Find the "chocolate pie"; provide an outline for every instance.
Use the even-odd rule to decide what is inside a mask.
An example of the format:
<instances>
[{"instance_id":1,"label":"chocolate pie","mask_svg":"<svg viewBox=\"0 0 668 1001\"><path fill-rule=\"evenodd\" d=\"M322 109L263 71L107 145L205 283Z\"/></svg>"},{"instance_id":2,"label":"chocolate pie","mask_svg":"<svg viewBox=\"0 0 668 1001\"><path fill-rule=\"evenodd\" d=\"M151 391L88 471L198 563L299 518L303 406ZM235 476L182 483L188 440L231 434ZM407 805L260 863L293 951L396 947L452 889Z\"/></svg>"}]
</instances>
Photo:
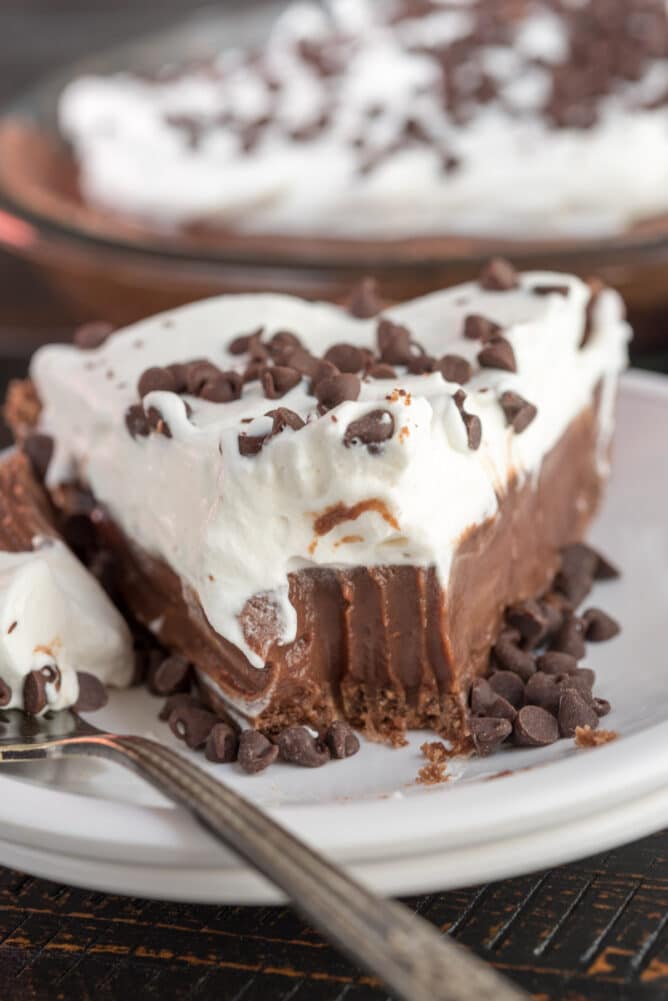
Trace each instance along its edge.
<instances>
[{"instance_id":1,"label":"chocolate pie","mask_svg":"<svg viewBox=\"0 0 668 1001\"><path fill-rule=\"evenodd\" d=\"M668 17L663 0L523 0L508 2L448 0L348 0L324 6L296 4L279 16L263 49L229 50L195 66L171 66L156 74L87 75L71 81L60 97L59 127L71 146L80 194L88 205L158 230L198 228L252 234L381 241L449 236L529 240L606 238L668 213Z\"/></svg>"},{"instance_id":2,"label":"chocolate pie","mask_svg":"<svg viewBox=\"0 0 668 1001\"><path fill-rule=\"evenodd\" d=\"M375 738L401 743L405 729L426 727L452 739L469 732L468 701L472 685L487 673L492 645L497 671L517 677L492 679L493 698L480 688L475 737L483 748L509 727L496 715L536 669L536 652L547 636L554 638L536 683L539 712L525 712L518 726L527 742L544 740L552 660L566 679L585 638L605 638L613 627L594 609L578 620L573 610L607 565L578 546L598 505L608 472L617 378L625 365L629 330L616 292L564 274L515 272L506 262L494 261L476 281L391 308L354 296L352 310L280 295L226 296L193 304L113 333L84 331L73 346L46 346L33 358L30 381L13 385L6 411L17 437L36 457L55 507L68 517L85 514L99 550L110 554L114 591L175 661L154 675L157 690L178 692L191 664L205 705L228 720L270 736L306 723L343 750L348 736L330 729L342 719ZM281 738L284 751L314 765L325 753L303 731ZM173 726L207 740L214 719L187 718L179 701ZM593 710L569 695L563 726L589 725ZM265 760L271 748L246 735L243 753L250 763ZM211 755L231 754L231 734L221 729L211 740ZM579 697L592 680L581 673L569 684Z\"/></svg>"}]
</instances>

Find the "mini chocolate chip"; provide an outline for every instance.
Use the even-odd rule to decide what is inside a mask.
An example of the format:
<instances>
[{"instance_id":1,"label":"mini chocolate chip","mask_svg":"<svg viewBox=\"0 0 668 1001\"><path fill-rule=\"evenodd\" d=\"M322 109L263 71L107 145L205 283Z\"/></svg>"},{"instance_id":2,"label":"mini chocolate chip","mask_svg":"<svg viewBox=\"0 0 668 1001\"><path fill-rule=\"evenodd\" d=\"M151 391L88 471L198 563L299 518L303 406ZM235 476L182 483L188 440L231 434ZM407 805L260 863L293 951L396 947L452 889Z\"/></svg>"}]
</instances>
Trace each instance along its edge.
<instances>
[{"instance_id":1,"label":"mini chocolate chip","mask_svg":"<svg viewBox=\"0 0 668 1001\"><path fill-rule=\"evenodd\" d=\"M544 709L536 705L527 705L520 710L514 722L514 733L515 741L519 746L536 747L546 746L555 742L559 737L559 726L554 716Z\"/></svg>"},{"instance_id":2,"label":"mini chocolate chip","mask_svg":"<svg viewBox=\"0 0 668 1001\"><path fill-rule=\"evenodd\" d=\"M327 368L327 374L337 374L338 372L335 366L316 358L302 347L286 350L282 359L282 363L293 369L303 375L307 376L311 379L318 377L323 377Z\"/></svg>"},{"instance_id":3,"label":"mini chocolate chip","mask_svg":"<svg viewBox=\"0 0 668 1001\"><path fill-rule=\"evenodd\" d=\"M340 375L339 370L330 362L320 359L314 359L311 375L311 393L313 394L318 383L324 380L333 378Z\"/></svg>"},{"instance_id":4,"label":"mini chocolate chip","mask_svg":"<svg viewBox=\"0 0 668 1001\"><path fill-rule=\"evenodd\" d=\"M513 672L505 670L495 672L488 678L489 684L493 691L504 698L514 707L518 708L522 705L524 697L524 684L521 678Z\"/></svg>"},{"instance_id":5,"label":"mini chocolate chip","mask_svg":"<svg viewBox=\"0 0 668 1001\"><path fill-rule=\"evenodd\" d=\"M522 433L533 421L537 415L537 408L517 393L510 391L504 391L501 395L499 402L505 416L507 425L511 427L518 434Z\"/></svg>"},{"instance_id":6,"label":"mini chocolate chip","mask_svg":"<svg viewBox=\"0 0 668 1001\"><path fill-rule=\"evenodd\" d=\"M290 138L297 142L305 142L314 139L319 135L330 125L331 117L329 113L324 111L315 119L289 131Z\"/></svg>"},{"instance_id":7,"label":"mini chocolate chip","mask_svg":"<svg viewBox=\"0 0 668 1001\"><path fill-rule=\"evenodd\" d=\"M584 624L580 618L573 616L564 621L563 625L553 639L551 640L550 649L570 654L578 660L585 656L586 650L584 638Z\"/></svg>"},{"instance_id":8,"label":"mini chocolate chip","mask_svg":"<svg viewBox=\"0 0 668 1001\"><path fill-rule=\"evenodd\" d=\"M367 360L368 356L363 350L354 345L345 343L340 343L332 346L325 354L324 358L336 366L340 372L356 374L362 370Z\"/></svg>"},{"instance_id":9,"label":"mini chocolate chip","mask_svg":"<svg viewBox=\"0 0 668 1001\"><path fill-rule=\"evenodd\" d=\"M591 591L593 586L593 579L583 573L567 573L561 569L554 578L554 586L557 591L565 596L571 603L575 607L581 604Z\"/></svg>"},{"instance_id":10,"label":"mini chocolate chip","mask_svg":"<svg viewBox=\"0 0 668 1001\"><path fill-rule=\"evenodd\" d=\"M619 578L621 575L617 567L601 554L596 551L597 561L595 572L595 580L610 580Z\"/></svg>"},{"instance_id":11,"label":"mini chocolate chip","mask_svg":"<svg viewBox=\"0 0 668 1001\"><path fill-rule=\"evenodd\" d=\"M160 411L155 407L151 407L146 411L146 415L150 431L160 434L167 438L172 438L171 429Z\"/></svg>"},{"instance_id":12,"label":"mini chocolate chip","mask_svg":"<svg viewBox=\"0 0 668 1001\"><path fill-rule=\"evenodd\" d=\"M240 355L252 351L253 347L261 347L260 341L265 328L260 327L251 333L244 335L240 335L235 338L228 344L227 351L233 355Z\"/></svg>"},{"instance_id":13,"label":"mini chocolate chip","mask_svg":"<svg viewBox=\"0 0 668 1001\"><path fill-rule=\"evenodd\" d=\"M314 39L304 38L297 43L296 49L302 60L316 73L322 78L326 78L330 76L339 74L343 70L341 53L332 48L324 42Z\"/></svg>"},{"instance_id":14,"label":"mini chocolate chip","mask_svg":"<svg viewBox=\"0 0 668 1001\"><path fill-rule=\"evenodd\" d=\"M324 739L332 758L337 759L344 759L355 755L360 749L359 739L349 724L343 721L337 720L332 723L328 728L325 733Z\"/></svg>"},{"instance_id":15,"label":"mini chocolate chip","mask_svg":"<svg viewBox=\"0 0 668 1001\"><path fill-rule=\"evenodd\" d=\"M555 577L554 584L555 590L566 596L576 608L591 591L598 566L599 560L597 553L584 544L578 543L567 547L561 553L561 568Z\"/></svg>"},{"instance_id":16,"label":"mini chocolate chip","mask_svg":"<svg viewBox=\"0 0 668 1001\"><path fill-rule=\"evenodd\" d=\"M216 365L205 359L198 359L188 363L186 367L186 390L190 395L199 396L201 388L208 382L214 382L222 374L220 369Z\"/></svg>"},{"instance_id":17,"label":"mini chocolate chip","mask_svg":"<svg viewBox=\"0 0 668 1001\"><path fill-rule=\"evenodd\" d=\"M258 360L252 360L246 368L242 376L242 380L244 384L254 381L259 380L266 367L266 360Z\"/></svg>"},{"instance_id":18,"label":"mini chocolate chip","mask_svg":"<svg viewBox=\"0 0 668 1001\"><path fill-rule=\"evenodd\" d=\"M470 690L470 705L472 713L476 715L486 715L490 706L494 700L496 694L491 687L488 680L484 678L479 678L474 681Z\"/></svg>"},{"instance_id":19,"label":"mini chocolate chip","mask_svg":"<svg viewBox=\"0 0 668 1001\"><path fill-rule=\"evenodd\" d=\"M461 160L459 157L446 153L443 157L441 162L442 164L442 168L446 174L451 174L456 172L461 167Z\"/></svg>"},{"instance_id":20,"label":"mini chocolate chip","mask_svg":"<svg viewBox=\"0 0 668 1001\"><path fill-rule=\"evenodd\" d=\"M149 392L159 391L176 392L177 386L177 380L173 371L168 368L158 367L150 367L143 372L138 381L137 388L139 396L143 399Z\"/></svg>"},{"instance_id":21,"label":"mini chocolate chip","mask_svg":"<svg viewBox=\"0 0 668 1001\"><path fill-rule=\"evenodd\" d=\"M578 673L562 675L556 679L558 684L559 690L563 693L567 691L575 691L589 704L593 701L592 684L587 678L582 676Z\"/></svg>"},{"instance_id":22,"label":"mini chocolate chip","mask_svg":"<svg viewBox=\"0 0 668 1001\"><path fill-rule=\"evenodd\" d=\"M509 719L479 718L474 717L469 720L469 726L475 749L480 756L488 756L495 752L510 735L514 729Z\"/></svg>"},{"instance_id":23,"label":"mini chocolate chip","mask_svg":"<svg viewBox=\"0 0 668 1001\"><path fill-rule=\"evenodd\" d=\"M158 695L166 696L189 690L191 682L191 669L190 664L186 658L179 654L172 654L163 660L150 672L148 682L150 690Z\"/></svg>"},{"instance_id":24,"label":"mini chocolate chip","mask_svg":"<svg viewBox=\"0 0 668 1001\"><path fill-rule=\"evenodd\" d=\"M394 435L395 423L392 415L388 410L376 409L348 425L343 438L344 447L350 447L360 445L366 445L370 454L378 454L381 450L380 446Z\"/></svg>"},{"instance_id":25,"label":"mini chocolate chip","mask_svg":"<svg viewBox=\"0 0 668 1001\"><path fill-rule=\"evenodd\" d=\"M95 676L87 672L77 672L77 676L79 687L79 692L77 700L73 707L76 712L90 712L98 710L104 707L108 701L108 696L106 688L102 682Z\"/></svg>"},{"instance_id":26,"label":"mini chocolate chip","mask_svg":"<svg viewBox=\"0 0 668 1001\"><path fill-rule=\"evenodd\" d=\"M488 262L481 272L478 280L481 287L486 290L493 291L509 291L518 287L519 282L517 273L512 264L504 258L494 258Z\"/></svg>"},{"instance_id":27,"label":"mini chocolate chip","mask_svg":"<svg viewBox=\"0 0 668 1001\"><path fill-rule=\"evenodd\" d=\"M519 630L525 649L532 649L540 645L548 633L549 619L541 603L531 598L517 603L509 608L506 612L506 621Z\"/></svg>"},{"instance_id":28,"label":"mini chocolate chip","mask_svg":"<svg viewBox=\"0 0 668 1001\"><path fill-rule=\"evenodd\" d=\"M125 417L126 428L134 439L138 436L145 437L149 435L150 431L150 426L149 421L143 407L139 404L133 404L126 410Z\"/></svg>"},{"instance_id":29,"label":"mini chocolate chip","mask_svg":"<svg viewBox=\"0 0 668 1001\"><path fill-rule=\"evenodd\" d=\"M332 409L345 401L354 401L359 397L361 386L360 378L347 372L320 380L314 387L314 394L323 408L327 410Z\"/></svg>"},{"instance_id":30,"label":"mini chocolate chip","mask_svg":"<svg viewBox=\"0 0 668 1001\"><path fill-rule=\"evenodd\" d=\"M620 633L620 626L614 619L598 608L589 608L583 614L583 618L585 633L585 637L588 642L603 642L611 639Z\"/></svg>"},{"instance_id":31,"label":"mini chocolate chip","mask_svg":"<svg viewBox=\"0 0 668 1001\"><path fill-rule=\"evenodd\" d=\"M539 602L547 623L546 630L547 637L554 635L561 626L566 615L572 613L572 607L564 608L564 597L550 593Z\"/></svg>"},{"instance_id":32,"label":"mini chocolate chip","mask_svg":"<svg viewBox=\"0 0 668 1001\"><path fill-rule=\"evenodd\" d=\"M93 350L103 345L114 331L115 327L110 323L102 321L94 321L82 325L78 327L74 334L73 339L75 346L83 350Z\"/></svg>"},{"instance_id":33,"label":"mini chocolate chip","mask_svg":"<svg viewBox=\"0 0 668 1001\"><path fill-rule=\"evenodd\" d=\"M273 744L262 734L258 731L252 730L243 730L239 739L238 762L242 769L249 774L255 774L264 770L276 760L279 754L279 749L277 745Z\"/></svg>"},{"instance_id":34,"label":"mini chocolate chip","mask_svg":"<svg viewBox=\"0 0 668 1001\"><path fill-rule=\"evenodd\" d=\"M584 667L578 667L575 672L568 672L574 677L581 680L592 690L596 680L596 674L593 669Z\"/></svg>"},{"instance_id":35,"label":"mini chocolate chip","mask_svg":"<svg viewBox=\"0 0 668 1001\"><path fill-rule=\"evenodd\" d=\"M377 342L381 361L393 365L407 365L413 357L411 332L404 326L394 323L385 317L378 322L377 333Z\"/></svg>"},{"instance_id":36,"label":"mini chocolate chip","mask_svg":"<svg viewBox=\"0 0 668 1001\"><path fill-rule=\"evenodd\" d=\"M23 688L23 693L24 711L31 715L37 715L47 706L47 699L45 690L47 681L41 670L32 670L25 678Z\"/></svg>"},{"instance_id":37,"label":"mini chocolate chip","mask_svg":"<svg viewBox=\"0 0 668 1001\"><path fill-rule=\"evenodd\" d=\"M411 374L419 375L432 373L437 369L438 365L437 360L433 357L427 354L421 354L411 358L407 366L407 371Z\"/></svg>"},{"instance_id":38,"label":"mini chocolate chip","mask_svg":"<svg viewBox=\"0 0 668 1001\"><path fill-rule=\"evenodd\" d=\"M467 435L467 442L469 449L476 451L480 446L482 439L482 425L479 417L465 412L464 405L467 396L461 389L454 394L453 399L460 413Z\"/></svg>"},{"instance_id":39,"label":"mini chocolate chip","mask_svg":"<svg viewBox=\"0 0 668 1001\"><path fill-rule=\"evenodd\" d=\"M237 732L229 725L223 722L218 722L212 728L207 738L205 748L205 755L208 760L217 763L227 763L235 761L238 753L239 741Z\"/></svg>"},{"instance_id":40,"label":"mini chocolate chip","mask_svg":"<svg viewBox=\"0 0 668 1001\"><path fill-rule=\"evenodd\" d=\"M0 679L0 708L8 705L11 700L12 694L11 688L4 680Z\"/></svg>"},{"instance_id":41,"label":"mini chocolate chip","mask_svg":"<svg viewBox=\"0 0 668 1001\"><path fill-rule=\"evenodd\" d=\"M276 332L272 337L267 346L270 354L276 359L284 357L286 353L303 347L301 342L298 336L290 331L284 330ZM284 364L281 360L277 364Z\"/></svg>"},{"instance_id":42,"label":"mini chocolate chip","mask_svg":"<svg viewBox=\"0 0 668 1001\"><path fill-rule=\"evenodd\" d=\"M172 114L165 114L163 119L170 127L181 131L190 149L195 150L200 146L202 135L205 130L205 126L201 118L196 116L182 113L178 114L170 113Z\"/></svg>"},{"instance_id":43,"label":"mini chocolate chip","mask_svg":"<svg viewBox=\"0 0 668 1001\"><path fill-rule=\"evenodd\" d=\"M607 700L597 697L592 699L592 706L598 717L605 717L611 710L611 705Z\"/></svg>"},{"instance_id":44,"label":"mini chocolate chip","mask_svg":"<svg viewBox=\"0 0 668 1001\"><path fill-rule=\"evenodd\" d=\"M190 694L181 692L168 697L159 713L159 720L168 721L173 711L187 708L200 708L198 704Z\"/></svg>"},{"instance_id":45,"label":"mini chocolate chip","mask_svg":"<svg viewBox=\"0 0 668 1001\"><path fill-rule=\"evenodd\" d=\"M383 309L385 304L380 297L377 281L370 277L365 277L352 291L347 303L348 312L353 316L359 319L369 319L375 317Z\"/></svg>"},{"instance_id":46,"label":"mini chocolate chip","mask_svg":"<svg viewBox=\"0 0 668 1001\"><path fill-rule=\"evenodd\" d=\"M396 372L393 367L385 363L377 363L370 366L365 375L375 379L396 379Z\"/></svg>"},{"instance_id":47,"label":"mini chocolate chip","mask_svg":"<svg viewBox=\"0 0 668 1001\"><path fill-rule=\"evenodd\" d=\"M497 694L489 707L488 716L495 718L503 718L512 722L516 715L516 709L506 698Z\"/></svg>"},{"instance_id":48,"label":"mini chocolate chip","mask_svg":"<svg viewBox=\"0 0 668 1001\"><path fill-rule=\"evenodd\" d=\"M536 671L535 657L529 652L522 650L508 638L500 636L494 647L494 657L500 666L517 674L526 682Z\"/></svg>"},{"instance_id":49,"label":"mini chocolate chip","mask_svg":"<svg viewBox=\"0 0 668 1001\"><path fill-rule=\"evenodd\" d=\"M276 409L268 412L264 415L272 418L273 424L271 433L268 437L275 437L287 428L297 431L305 427L305 423L300 416L288 408L280 407Z\"/></svg>"},{"instance_id":50,"label":"mini chocolate chip","mask_svg":"<svg viewBox=\"0 0 668 1001\"><path fill-rule=\"evenodd\" d=\"M438 367L446 381L457 383L464 386L471 378L473 371L471 364L462 356L451 354L441 357Z\"/></svg>"},{"instance_id":51,"label":"mini chocolate chip","mask_svg":"<svg viewBox=\"0 0 668 1001\"><path fill-rule=\"evenodd\" d=\"M174 383L174 392L179 393L185 392L187 388L187 374L188 368L186 364L182 363L172 363L164 367L170 373Z\"/></svg>"},{"instance_id":52,"label":"mini chocolate chip","mask_svg":"<svg viewBox=\"0 0 668 1001\"><path fill-rule=\"evenodd\" d=\"M551 712L557 712L560 695L560 688L555 677L538 671L526 683L524 696L526 704L539 706Z\"/></svg>"},{"instance_id":53,"label":"mini chocolate chip","mask_svg":"<svg viewBox=\"0 0 668 1001\"><path fill-rule=\"evenodd\" d=\"M55 685L56 690L59 690L61 686L61 676L59 668L54 664L48 664L39 669L44 678L46 683L51 683Z\"/></svg>"},{"instance_id":54,"label":"mini chocolate chip","mask_svg":"<svg viewBox=\"0 0 668 1001\"><path fill-rule=\"evenodd\" d=\"M577 691L568 690L563 693L559 703L558 718L559 730L562 737L573 737L577 727L588 726L592 729L597 728L599 718L592 706L588 704Z\"/></svg>"},{"instance_id":55,"label":"mini chocolate chip","mask_svg":"<svg viewBox=\"0 0 668 1001\"><path fill-rule=\"evenodd\" d=\"M192 749L197 749L204 746L211 730L218 720L215 713L191 704L175 707L168 720L170 728L175 735L181 739Z\"/></svg>"},{"instance_id":56,"label":"mini chocolate chip","mask_svg":"<svg viewBox=\"0 0 668 1001\"><path fill-rule=\"evenodd\" d=\"M513 349L509 341L499 335L489 340L478 354L478 361L481 366L485 368L490 368L513 372L517 372L517 365Z\"/></svg>"},{"instance_id":57,"label":"mini chocolate chip","mask_svg":"<svg viewBox=\"0 0 668 1001\"><path fill-rule=\"evenodd\" d=\"M472 684L470 694L470 703L472 713L478 716L487 716L497 718L504 718L512 721L517 713L514 706L502 695L494 691L489 681L483 678L479 678Z\"/></svg>"},{"instance_id":58,"label":"mini chocolate chip","mask_svg":"<svg viewBox=\"0 0 668 1001\"><path fill-rule=\"evenodd\" d=\"M502 328L497 324L484 316L477 314L470 314L465 317L463 333L466 338L478 340L485 342L498 335Z\"/></svg>"},{"instance_id":59,"label":"mini chocolate chip","mask_svg":"<svg viewBox=\"0 0 668 1001\"><path fill-rule=\"evenodd\" d=\"M590 291L590 296L586 307L584 321L583 332L580 344L581 349L587 346L594 331L594 316L600 296L604 289L604 283L597 277L587 278L586 282Z\"/></svg>"},{"instance_id":60,"label":"mini chocolate chip","mask_svg":"<svg viewBox=\"0 0 668 1001\"><path fill-rule=\"evenodd\" d=\"M280 755L282 760L302 766L312 768L322 766L330 760L330 752L327 746L311 735L305 727L299 726L294 726L288 728L279 734L277 741Z\"/></svg>"},{"instance_id":61,"label":"mini chocolate chip","mask_svg":"<svg viewBox=\"0 0 668 1001\"><path fill-rule=\"evenodd\" d=\"M233 371L225 371L212 378L205 381L201 386L199 392L199 398L213 403L225 403L240 399L243 382L243 376Z\"/></svg>"},{"instance_id":62,"label":"mini chocolate chip","mask_svg":"<svg viewBox=\"0 0 668 1001\"><path fill-rule=\"evenodd\" d=\"M275 366L271 368L265 368L261 376L261 382L265 396L269 399L276 399L283 396L300 383L302 377L295 369L282 366Z\"/></svg>"},{"instance_id":63,"label":"mini chocolate chip","mask_svg":"<svg viewBox=\"0 0 668 1001\"><path fill-rule=\"evenodd\" d=\"M583 574L592 579L596 577L600 555L592 548L584 543L574 543L561 549L561 569L566 575Z\"/></svg>"},{"instance_id":64,"label":"mini chocolate chip","mask_svg":"<svg viewBox=\"0 0 668 1001\"><path fill-rule=\"evenodd\" d=\"M33 473L39 482L44 482L54 451L54 442L51 436L40 433L31 433L23 441L21 447L28 459Z\"/></svg>"},{"instance_id":65,"label":"mini chocolate chip","mask_svg":"<svg viewBox=\"0 0 668 1001\"><path fill-rule=\"evenodd\" d=\"M238 437L238 445L239 453L245 457L252 457L258 455L268 437L266 434L260 435L249 435L241 432Z\"/></svg>"},{"instance_id":66,"label":"mini chocolate chip","mask_svg":"<svg viewBox=\"0 0 668 1001\"><path fill-rule=\"evenodd\" d=\"M518 629L505 623L499 633L497 641L502 641L512 643L516 645L521 641L521 634Z\"/></svg>"},{"instance_id":67,"label":"mini chocolate chip","mask_svg":"<svg viewBox=\"0 0 668 1001\"><path fill-rule=\"evenodd\" d=\"M537 658L537 666L538 670L544 673L555 676L573 673L577 670L577 659L569 654L556 651L550 651Z\"/></svg>"},{"instance_id":68,"label":"mini chocolate chip","mask_svg":"<svg viewBox=\"0 0 668 1001\"><path fill-rule=\"evenodd\" d=\"M569 286L565 284L542 284L531 287L532 294L539 296L545 296L553 294L557 294L563 296L568 296L569 292Z\"/></svg>"}]
</instances>

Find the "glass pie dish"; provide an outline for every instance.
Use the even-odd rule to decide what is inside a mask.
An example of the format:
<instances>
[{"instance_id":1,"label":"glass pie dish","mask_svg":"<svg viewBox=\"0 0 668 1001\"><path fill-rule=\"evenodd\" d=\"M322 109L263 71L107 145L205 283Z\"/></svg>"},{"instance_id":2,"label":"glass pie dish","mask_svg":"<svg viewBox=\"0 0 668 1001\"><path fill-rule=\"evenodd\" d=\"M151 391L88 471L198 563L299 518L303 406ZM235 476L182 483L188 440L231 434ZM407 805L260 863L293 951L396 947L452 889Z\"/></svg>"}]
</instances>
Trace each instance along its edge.
<instances>
[{"instance_id":1,"label":"glass pie dish","mask_svg":"<svg viewBox=\"0 0 668 1001\"><path fill-rule=\"evenodd\" d=\"M170 64L205 60L225 46L251 44L263 36L277 5L264 3L240 12L207 11L160 35L121 47L70 66L14 102L0 117L0 245L30 261L83 321L98 316L120 325L191 300L225 292L269 290L340 302L363 275L377 277L383 297L394 300L409 298L473 277L487 258L503 252L521 269L552 269L588 275L596 273L624 294L641 346L667 339L665 317L668 311L668 216L652 219L617 236L594 239L507 239L449 235L392 239L250 234L202 226L163 231L87 204L78 187L76 161L56 125L57 100L65 84L83 74L130 70L153 71Z\"/></svg>"}]
</instances>

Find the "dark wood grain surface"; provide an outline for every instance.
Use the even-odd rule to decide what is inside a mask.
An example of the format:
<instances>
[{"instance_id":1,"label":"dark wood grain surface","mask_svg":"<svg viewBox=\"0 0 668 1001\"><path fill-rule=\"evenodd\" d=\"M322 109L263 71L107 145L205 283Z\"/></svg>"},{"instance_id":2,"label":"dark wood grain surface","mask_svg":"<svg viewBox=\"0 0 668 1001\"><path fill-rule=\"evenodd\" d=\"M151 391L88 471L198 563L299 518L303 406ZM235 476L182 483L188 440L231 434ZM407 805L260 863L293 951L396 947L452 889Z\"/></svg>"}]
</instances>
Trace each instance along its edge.
<instances>
[{"instance_id":1,"label":"dark wood grain surface","mask_svg":"<svg viewBox=\"0 0 668 1001\"><path fill-rule=\"evenodd\" d=\"M0 869L0 997L13 1001L44 998L62 1001L123 1001L134 998L156 1001L215 999L222 1001L385 1001L385 991L354 969L287 909L188 906L116 897L69 888ZM537 1001L660 1001L668 996L668 837L660 833L627 847L576 864L486 886L408 900L417 912L467 945L528 990Z\"/></svg>"},{"instance_id":2,"label":"dark wood grain surface","mask_svg":"<svg viewBox=\"0 0 668 1001\"><path fill-rule=\"evenodd\" d=\"M127 1001L209 1001L384 1001L385 991L354 969L288 909L188 906L117 897L68 888L0 868L0 1001ZM661 1001L668 998L668 833L661 833L620 849L572 865L495 884L410 900L410 905L445 932L450 932L520 983L539 1001ZM6 98L51 68L89 50L156 26L188 7L184 0L3 0L0 4L0 99ZM0 256L0 328L6 356L0 360L0 381L22 372L29 331L66 336L71 321L64 309L26 266ZM639 359L646 366L668 371L668 355Z\"/></svg>"}]
</instances>

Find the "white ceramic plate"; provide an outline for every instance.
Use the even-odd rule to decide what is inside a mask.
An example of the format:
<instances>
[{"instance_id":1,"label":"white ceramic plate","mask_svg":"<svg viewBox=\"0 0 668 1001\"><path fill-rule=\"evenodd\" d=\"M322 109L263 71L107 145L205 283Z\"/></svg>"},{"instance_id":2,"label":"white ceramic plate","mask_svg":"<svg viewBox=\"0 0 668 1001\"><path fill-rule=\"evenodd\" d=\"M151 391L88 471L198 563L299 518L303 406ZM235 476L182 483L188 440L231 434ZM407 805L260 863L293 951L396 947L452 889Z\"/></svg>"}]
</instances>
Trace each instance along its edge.
<instances>
[{"instance_id":1,"label":"white ceramic plate","mask_svg":"<svg viewBox=\"0 0 668 1001\"><path fill-rule=\"evenodd\" d=\"M603 725L618 732L620 739L594 750L577 749L570 740L539 750L506 750L489 759L454 762L452 782L427 788L415 784L424 734L413 734L409 747L398 750L367 744L357 757L313 771L278 764L260 776L245 776L231 766L218 766L216 773L323 851L344 862L384 893L423 892L479 882L570 860L656 830L668 822L668 646L665 633L668 610L668 379L633 372L624 379L620 402L615 469L605 509L596 526L592 539L625 570L621 581L600 585L590 599L623 622L623 635L610 643L591 647L587 661L598 673L597 691L615 706ZM98 889L190 901L253 903L278 899L271 887L217 845L185 814L124 769L101 761L70 761L38 766L5 766L0 774L0 862L41 876ZM118 730L156 736L183 749L156 716L161 702L142 691L117 693L93 722Z\"/></svg>"}]
</instances>

